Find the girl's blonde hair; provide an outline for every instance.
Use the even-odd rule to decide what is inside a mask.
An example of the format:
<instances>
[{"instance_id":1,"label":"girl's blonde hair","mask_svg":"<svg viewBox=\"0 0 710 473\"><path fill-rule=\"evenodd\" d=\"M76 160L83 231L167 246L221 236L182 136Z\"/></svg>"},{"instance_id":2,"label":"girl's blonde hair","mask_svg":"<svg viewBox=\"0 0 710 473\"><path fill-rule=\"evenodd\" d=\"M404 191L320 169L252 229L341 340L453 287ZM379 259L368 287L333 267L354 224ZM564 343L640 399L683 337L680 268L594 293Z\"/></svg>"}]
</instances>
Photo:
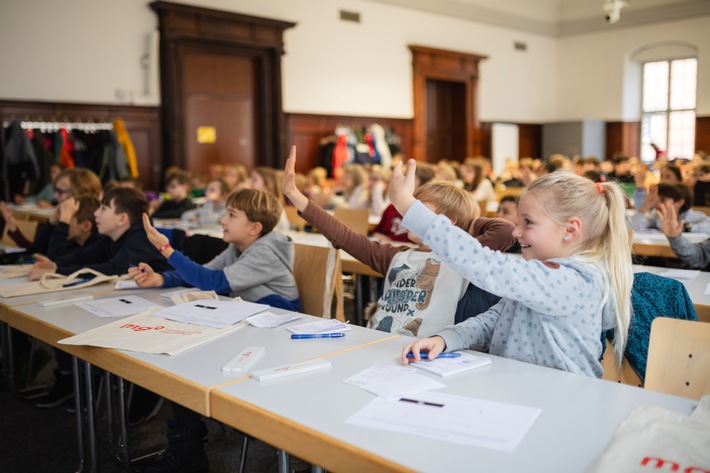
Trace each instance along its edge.
<instances>
[{"instance_id":1,"label":"girl's blonde hair","mask_svg":"<svg viewBox=\"0 0 710 473\"><path fill-rule=\"evenodd\" d=\"M266 189L276 197L282 205L284 205L285 199L281 191L282 171L266 166L258 166L253 170L263 178Z\"/></svg>"},{"instance_id":2,"label":"girl's blonde hair","mask_svg":"<svg viewBox=\"0 0 710 473\"><path fill-rule=\"evenodd\" d=\"M566 172L554 172L539 178L531 183L521 196L521 200L527 193L534 193L542 205L543 211L554 221L562 225L571 218L576 217L582 221L581 250L576 256L601 267L612 294L605 294L605 301L611 295L616 313L616 323L614 344L618 359L621 360L627 336L631 312L631 302L630 297L633 280L633 274L631 262L631 242L626 224L626 203L625 194L617 184L612 182L596 183L583 177Z\"/></svg>"},{"instance_id":3,"label":"girl's blonde hair","mask_svg":"<svg viewBox=\"0 0 710 473\"><path fill-rule=\"evenodd\" d=\"M480 216L480 208L477 202L473 198L471 194L458 187L452 183L441 181L433 181L419 187L414 193L414 197L424 203L428 203L435 208L437 213L443 214L453 222L460 228L467 230L472 222L474 220Z\"/></svg>"}]
</instances>

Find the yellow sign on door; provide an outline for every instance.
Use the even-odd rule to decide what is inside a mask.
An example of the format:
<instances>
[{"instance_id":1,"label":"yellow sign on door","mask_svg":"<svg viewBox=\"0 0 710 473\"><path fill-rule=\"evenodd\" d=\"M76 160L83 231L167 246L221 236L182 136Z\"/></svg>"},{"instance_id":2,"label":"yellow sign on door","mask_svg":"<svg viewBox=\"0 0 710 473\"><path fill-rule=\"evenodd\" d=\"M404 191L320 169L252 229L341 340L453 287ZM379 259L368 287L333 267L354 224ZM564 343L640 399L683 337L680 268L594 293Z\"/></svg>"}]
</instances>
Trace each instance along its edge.
<instances>
[{"instance_id":1,"label":"yellow sign on door","mask_svg":"<svg viewBox=\"0 0 710 473\"><path fill-rule=\"evenodd\" d=\"M196 132L197 142L201 144L210 144L216 142L216 128L211 126L198 126Z\"/></svg>"}]
</instances>

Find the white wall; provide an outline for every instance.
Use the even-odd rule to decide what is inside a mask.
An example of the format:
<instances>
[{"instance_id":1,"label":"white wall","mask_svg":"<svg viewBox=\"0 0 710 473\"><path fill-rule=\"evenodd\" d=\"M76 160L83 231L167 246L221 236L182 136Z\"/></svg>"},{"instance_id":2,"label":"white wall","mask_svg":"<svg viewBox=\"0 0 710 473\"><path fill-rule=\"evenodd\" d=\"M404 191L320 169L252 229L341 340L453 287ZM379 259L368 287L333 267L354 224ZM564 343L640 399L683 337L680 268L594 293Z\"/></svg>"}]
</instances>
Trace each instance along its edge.
<instances>
[{"instance_id":1,"label":"white wall","mask_svg":"<svg viewBox=\"0 0 710 473\"><path fill-rule=\"evenodd\" d=\"M698 109L701 115L710 115L710 63L704 65L702 55L710 44L710 28L706 28L708 18L584 36L555 39L359 0L192 0L195 5L296 22L298 26L286 31L283 64L283 107L288 112L381 116L410 118L413 113L410 43L489 56L482 64L479 91L479 117L486 121L543 122L582 118L622 120L623 69L627 53L642 44L667 37L691 41L701 47ZM157 19L145 0L3 0L0 30L0 99L109 103L134 103L152 105L159 103L157 94L141 98L145 77L139 61L146 51L145 38L157 25ZM360 12L362 23L354 24L338 21L339 8ZM527 42L528 52L514 51L514 41ZM118 97L119 90L124 92L122 101Z\"/></svg>"},{"instance_id":2,"label":"white wall","mask_svg":"<svg viewBox=\"0 0 710 473\"><path fill-rule=\"evenodd\" d=\"M636 75L639 80L632 83L639 85L640 71L630 60L631 55L641 46L662 42L681 41L695 45L698 49L698 70L697 115L710 116L710 17L696 19L625 29L612 30L602 33L565 37L558 40L558 55L557 74L559 87L558 98L559 107L557 113L561 119L571 120L587 118L611 121L632 121L640 119L639 89L624 79Z\"/></svg>"}]
</instances>

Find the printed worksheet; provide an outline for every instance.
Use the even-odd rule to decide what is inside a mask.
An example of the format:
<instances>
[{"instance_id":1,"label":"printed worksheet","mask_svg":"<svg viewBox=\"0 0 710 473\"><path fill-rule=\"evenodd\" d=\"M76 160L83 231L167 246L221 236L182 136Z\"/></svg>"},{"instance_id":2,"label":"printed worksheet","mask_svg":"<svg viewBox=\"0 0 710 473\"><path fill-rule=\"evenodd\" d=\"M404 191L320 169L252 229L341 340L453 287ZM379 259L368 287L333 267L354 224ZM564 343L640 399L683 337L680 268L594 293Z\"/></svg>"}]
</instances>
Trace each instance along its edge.
<instances>
[{"instance_id":1,"label":"printed worksheet","mask_svg":"<svg viewBox=\"0 0 710 473\"><path fill-rule=\"evenodd\" d=\"M157 311L154 316L176 321L216 328L221 328L229 326L241 321L252 315L266 310L271 307L267 305L241 301L194 300L183 304L180 304Z\"/></svg>"},{"instance_id":2,"label":"printed worksheet","mask_svg":"<svg viewBox=\"0 0 710 473\"><path fill-rule=\"evenodd\" d=\"M157 305L140 297L131 295L84 302L76 302L75 305L100 317L105 318L128 316L139 314Z\"/></svg>"}]
</instances>

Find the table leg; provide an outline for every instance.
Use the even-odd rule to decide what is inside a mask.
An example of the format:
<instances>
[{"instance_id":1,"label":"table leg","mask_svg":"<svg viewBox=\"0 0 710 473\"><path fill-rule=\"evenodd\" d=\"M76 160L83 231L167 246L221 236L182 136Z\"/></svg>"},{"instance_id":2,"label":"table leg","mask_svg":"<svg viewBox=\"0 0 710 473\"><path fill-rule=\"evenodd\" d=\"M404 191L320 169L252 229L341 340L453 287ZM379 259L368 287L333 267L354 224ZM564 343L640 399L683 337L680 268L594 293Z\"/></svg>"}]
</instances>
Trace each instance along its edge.
<instances>
[{"instance_id":1,"label":"table leg","mask_svg":"<svg viewBox=\"0 0 710 473\"><path fill-rule=\"evenodd\" d=\"M83 428L81 393L81 386L78 359L72 355L73 378L75 397L74 401L76 425L77 429L78 452L79 456L79 463L77 469L77 473L83 472L85 467Z\"/></svg>"}]
</instances>

